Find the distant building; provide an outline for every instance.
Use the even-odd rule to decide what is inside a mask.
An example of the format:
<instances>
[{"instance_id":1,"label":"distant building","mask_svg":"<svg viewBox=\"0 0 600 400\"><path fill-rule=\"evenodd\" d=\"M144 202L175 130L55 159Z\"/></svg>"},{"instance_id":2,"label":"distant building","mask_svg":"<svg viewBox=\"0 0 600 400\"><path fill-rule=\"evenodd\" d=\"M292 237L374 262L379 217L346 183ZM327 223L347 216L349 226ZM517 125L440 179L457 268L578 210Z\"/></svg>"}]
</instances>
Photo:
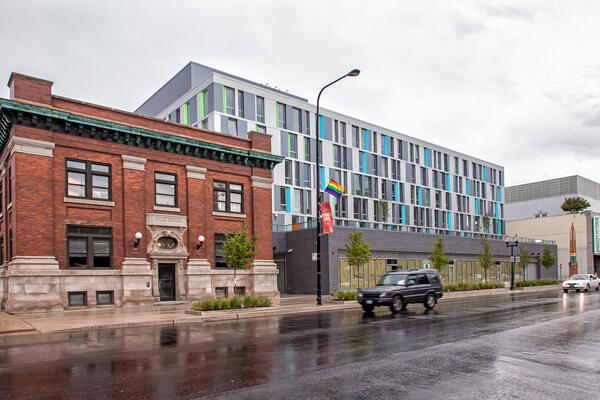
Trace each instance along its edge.
<instances>
[{"instance_id":1,"label":"distant building","mask_svg":"<svg viewBox=\"0 0 600 400\"><path fill-rule=\"evenodd\" d=\"M600 184L580 176L570 176L508 187L507 186L505 202L507 235L515 235L538 238L542 240L555 241L557 246L557 274L562 280L573 273L589 273L600 272ZM565 212L560 208L566 197L584 197L590 204L590 208L583 213L571 214ZM569 236L572 223L575 231L577 262L577 271L569 270L570 249Z\"/></svg>"},{"instance_id":2,"label":"distant building","mask_svg":"<svg viewBox=\"0 0 600 400\"><path fill-rule=\"evenodd\" d=\"M595 212L600 212L600 184L580 176L571 176L524 184L506 187L505 210L505 216L507 221L543 217L564 215L566 213L560 208L565 198L578 196L587 200L590 204L589 210Z\"/></svg>"}]
</instances>

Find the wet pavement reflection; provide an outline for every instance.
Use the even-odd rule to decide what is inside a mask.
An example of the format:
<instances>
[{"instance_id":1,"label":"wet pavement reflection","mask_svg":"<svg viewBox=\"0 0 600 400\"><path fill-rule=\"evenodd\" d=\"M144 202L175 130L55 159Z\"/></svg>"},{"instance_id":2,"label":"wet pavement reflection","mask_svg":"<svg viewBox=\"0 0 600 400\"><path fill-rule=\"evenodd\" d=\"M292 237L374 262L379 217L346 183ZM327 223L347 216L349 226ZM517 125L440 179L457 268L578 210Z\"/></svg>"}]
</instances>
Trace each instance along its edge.
<instances>
[{"instance_id":1,"label":"wet pavement reflection","mask_svg":"<svg viewBox=\"0 0 600 400\"><path fill-rule=\"evenodd\" d=\"M561 393L563 381L578 382L600 371L597 333L600 326L600 293L542 293L441 302L430 312L419 305L411 305L406 312L391 315L386 308L369 315L355 310L211 323L129 328L42 335L8 336L0 339L0 398L32 399L59 398L122 398L130 399L219 397L232 398L422 398L451 393L457 398L504 398L512 396L528 398L528 391L552 398ZM564 393L588 394L589 385L583 385ZM525 387L517 390L519 378Z\"/></svg>"}]
</instances>

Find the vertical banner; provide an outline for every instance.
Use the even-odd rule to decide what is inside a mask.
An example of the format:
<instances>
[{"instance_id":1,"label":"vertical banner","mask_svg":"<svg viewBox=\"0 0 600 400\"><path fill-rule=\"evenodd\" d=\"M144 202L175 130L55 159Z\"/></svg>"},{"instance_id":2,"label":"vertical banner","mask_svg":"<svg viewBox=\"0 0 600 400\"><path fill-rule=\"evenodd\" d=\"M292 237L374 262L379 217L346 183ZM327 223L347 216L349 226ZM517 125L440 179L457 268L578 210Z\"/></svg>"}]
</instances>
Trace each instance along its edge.
<instances>
[{"instance_id":1,"label":"vertical banner","mask_svg":"<svg viewBox=\"0 0 600 400\"><path fill-rule=\"evenodd\" d=\"M594 217L593 220L593 253L600 253L600 217Z\"/></svg>"},{"instance_id":2,"label":"vertical banner","mask_svg":"<svg viewBox=\"0 0 600 400\"><path fill-rule=\"evenodd\" d=\"M322 222L322 234L326 234L333 233L333 224L332 213L329 202L321 202L320 205L321 214Z\"/></svg>"}]
</instances>

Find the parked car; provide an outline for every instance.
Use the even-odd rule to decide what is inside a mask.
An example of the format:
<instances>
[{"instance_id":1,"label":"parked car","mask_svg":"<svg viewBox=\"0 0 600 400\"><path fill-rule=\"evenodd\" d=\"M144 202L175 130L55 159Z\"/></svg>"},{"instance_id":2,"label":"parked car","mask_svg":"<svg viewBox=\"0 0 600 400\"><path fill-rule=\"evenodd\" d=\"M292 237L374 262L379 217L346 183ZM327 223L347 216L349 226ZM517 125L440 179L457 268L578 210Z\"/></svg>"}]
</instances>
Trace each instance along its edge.
<instances>
[{"instance_id":1,"label":"parked car","mask_svg":"<svg viewBox=\"0 0 600 400\"><path fill-rule=\"evenodd\" d=\"M575 274L577 275L572 275L569 279L563 282L562 286L564 293L568 293L568 291L573 289L577 291L583 290L587 292L592 289L599 290L600 288L600 279L594 275L590 274Z\"/></svg>"},{"instance_id":2,"label":"parked car","mask_svg":"<svg viewBox=\"0 0 600 400\"><path fill-rule=\"evenodd\" d=\"M432 309L443 295L441 281L436 270L430 269L421 269L419 270L410 270L389 272L382 276L376 287L364 289L358 292L357 299L365 312L371 312L376 306L388 306L393 313L406 309L407 304L412 303L423 303L427 309Z\"/></svg>"}]
</instances>

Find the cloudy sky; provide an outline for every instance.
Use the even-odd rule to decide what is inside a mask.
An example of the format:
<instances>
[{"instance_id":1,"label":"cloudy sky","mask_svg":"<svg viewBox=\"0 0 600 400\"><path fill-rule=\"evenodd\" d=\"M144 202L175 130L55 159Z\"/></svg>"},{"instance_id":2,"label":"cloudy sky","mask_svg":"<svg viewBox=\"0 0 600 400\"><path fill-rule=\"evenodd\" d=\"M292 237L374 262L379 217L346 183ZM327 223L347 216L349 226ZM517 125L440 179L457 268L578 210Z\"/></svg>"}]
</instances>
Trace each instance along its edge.
<instances>
[{"instance_id":1,"label":"cloudy sky","mask_svg":"<svg viewBox=\"0 0 600 400\"><path fill-rule=\"evenodd\" d=\"M0 75L6 83L12 70L55 81L53 93L126 110L133 110L190 60L262 83L268 83L315 102L319 88L352 68L360 68L362 74L330 88L322 98L322 106L505 166L507 185L578 174L600 182L600 9L600 1L388 1L226 1L55 1L1 0ZM8 98L8 88L0 88L0 96Z\"/></svg>"}]
</instances>

